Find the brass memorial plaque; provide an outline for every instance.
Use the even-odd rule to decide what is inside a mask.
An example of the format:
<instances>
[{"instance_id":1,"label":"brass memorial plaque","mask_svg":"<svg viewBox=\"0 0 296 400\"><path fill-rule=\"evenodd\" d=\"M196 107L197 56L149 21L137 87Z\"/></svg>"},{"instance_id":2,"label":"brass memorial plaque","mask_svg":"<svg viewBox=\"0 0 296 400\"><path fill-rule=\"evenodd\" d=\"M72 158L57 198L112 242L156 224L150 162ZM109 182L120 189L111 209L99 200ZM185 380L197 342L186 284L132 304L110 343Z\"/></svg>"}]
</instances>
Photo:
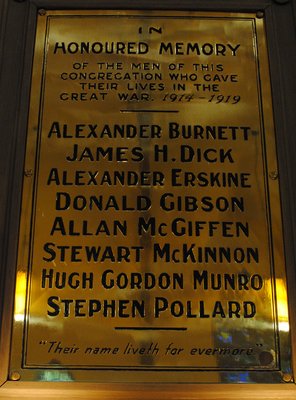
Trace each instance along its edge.
<instances>
[{"instance_id":1,"label":"brass memorial plaque","mask_svg":"<svg viewBox=\"0 0 296 400\"><path fill-rule=\"evenodd\" d=\"M264 21L254 14L203 12L125 11L92 11L40 11L38 17L31 94L20 232L11 369L19 371L23 380L147 382L281 382L283 374L290 373L289 332L277 162Z\"/></svg>"}]
</instances>

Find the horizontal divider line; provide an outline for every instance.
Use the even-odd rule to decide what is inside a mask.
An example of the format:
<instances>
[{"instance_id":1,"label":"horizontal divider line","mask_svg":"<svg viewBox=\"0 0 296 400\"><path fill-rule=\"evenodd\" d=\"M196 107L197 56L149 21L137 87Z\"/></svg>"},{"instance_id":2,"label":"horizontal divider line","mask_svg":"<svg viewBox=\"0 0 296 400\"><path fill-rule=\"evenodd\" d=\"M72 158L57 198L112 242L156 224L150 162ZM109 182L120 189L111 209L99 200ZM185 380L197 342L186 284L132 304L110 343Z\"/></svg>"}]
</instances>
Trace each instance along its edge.
<instances>
[{"instance_id":1,"label":"horizontal divider line","mask_svg":"<svg viewBox=\"0 0 296 400\"><path fill-rule=\"evenodd\" d=\"M177 110L151 110L139 109L137 110L120 110L120 112L125 113L138 113L136 112L143 113L179 113L179 111Z\"/></svg>"},{"instance_id":2,"label":"horizontal divider line","mask_svg":"<svg viewBox=\"0 0 296 400\"><path fill-rule=\"evenodd\" d=\"M114 327L115 330L153 330L158 331L156 330L174 331L185 331L188 329L185 327Z\"/></svg>"}]
</instances>

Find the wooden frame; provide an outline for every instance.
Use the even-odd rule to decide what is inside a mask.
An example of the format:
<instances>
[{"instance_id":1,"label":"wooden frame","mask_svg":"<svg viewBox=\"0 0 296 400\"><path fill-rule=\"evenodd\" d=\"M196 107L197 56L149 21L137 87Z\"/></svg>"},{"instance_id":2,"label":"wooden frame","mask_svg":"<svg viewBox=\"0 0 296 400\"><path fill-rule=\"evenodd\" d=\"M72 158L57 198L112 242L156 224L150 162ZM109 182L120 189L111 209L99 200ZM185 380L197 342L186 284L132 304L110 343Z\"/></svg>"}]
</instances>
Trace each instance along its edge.
<instances>
[{"instance_id":1,"label":"wooden frame","mask_svg":"<svg viewBox=\"0 0 296 400\"><path fill-rule=\"evenodd\" d=\"M259 0L255 1L243 0L215 0L209 3L203 0L166 1L140 0L136 3L119 0L4 0L0 6L0 14L1 28L0 33L1 101L0 122L1 120L0 153L2 180L0 219L1 242L0 253L1 262L0 277L0 288L2 295L0 301L0 357L1 361L0 374L0 398L72 398L104 398L133 399L142 398L179 399L183 397L190 399L225 399L238 398L250 398L271 399L280 397L288 399L296 397L296 389L293 384L269 385L256 384L240 385L198 385L156 384L136 385L115 384L111 387L104 384L68 384L32 383L17 382L17 375L8 377L8 369L12 319L13 301L19 223L29 97L34 38L37 12L41 9L154 9L181 10L258 12L266 21L276 130L285 245L288 282L293 354L292 362L296 371L296 356L295 345L296 319L293 315L293 310L296 303L295 291L296 283L296 259L295 238L296 234L295 195L296 170L295 159L296 141L294 132L296 125L296 116L293 97L296 92L295 68L296 62L296 52L294 39L295 25L295 10L296 4L294 0Z\"/></svg>"}]
</instances>

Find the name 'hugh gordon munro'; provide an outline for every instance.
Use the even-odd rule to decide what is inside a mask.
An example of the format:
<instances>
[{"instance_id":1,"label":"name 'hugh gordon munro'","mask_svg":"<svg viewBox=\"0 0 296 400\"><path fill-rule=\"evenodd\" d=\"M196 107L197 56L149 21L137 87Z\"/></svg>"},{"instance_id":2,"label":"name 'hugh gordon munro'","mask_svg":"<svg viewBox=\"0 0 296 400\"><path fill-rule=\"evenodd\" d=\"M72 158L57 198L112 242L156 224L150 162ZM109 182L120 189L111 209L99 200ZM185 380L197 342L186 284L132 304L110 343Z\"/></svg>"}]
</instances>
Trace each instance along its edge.
<instances>
[{"instance_id":1,"label":"name 'hugh gordon munro'","mask_svg":"<svg viewBox=\"0 0 296 400\"><path fill-rule=\"evenodd\" d=\"M65 42L55 42L53 49L53 54L121 54L125 55L146 54L155 49L150 49L149 44L145 42L101 42L97 41L91 42ZM183 55L224 56L237 56L237 54L240 44L222 43L207 43L191 42L161 42L156 50L159 55Z\"/></svg>"}]
</instances>

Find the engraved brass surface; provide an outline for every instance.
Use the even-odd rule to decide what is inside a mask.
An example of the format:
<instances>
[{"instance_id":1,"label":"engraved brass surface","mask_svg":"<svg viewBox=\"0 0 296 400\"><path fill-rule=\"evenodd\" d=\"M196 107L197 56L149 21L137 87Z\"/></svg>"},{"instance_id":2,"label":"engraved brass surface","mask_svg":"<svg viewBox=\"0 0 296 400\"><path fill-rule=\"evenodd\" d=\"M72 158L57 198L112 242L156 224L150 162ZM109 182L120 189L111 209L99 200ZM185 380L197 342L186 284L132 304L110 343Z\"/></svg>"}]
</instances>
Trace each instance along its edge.
<instances>
[{"instance_id":1,"label":"engraved brass surface","mask_svg":"<svg viewBox=\"0 0 296 400\"><path fill-rule=\"evenodd\" d=\"M288 338L289 329L275 139L263 18L257 19L255 14L117 11L48 11L38 16L26 156L25 173L19 248L11 371L18 370L23 380L173 382L281 382L283 373L290 374Z\"/></svg>"}]
</instances>

